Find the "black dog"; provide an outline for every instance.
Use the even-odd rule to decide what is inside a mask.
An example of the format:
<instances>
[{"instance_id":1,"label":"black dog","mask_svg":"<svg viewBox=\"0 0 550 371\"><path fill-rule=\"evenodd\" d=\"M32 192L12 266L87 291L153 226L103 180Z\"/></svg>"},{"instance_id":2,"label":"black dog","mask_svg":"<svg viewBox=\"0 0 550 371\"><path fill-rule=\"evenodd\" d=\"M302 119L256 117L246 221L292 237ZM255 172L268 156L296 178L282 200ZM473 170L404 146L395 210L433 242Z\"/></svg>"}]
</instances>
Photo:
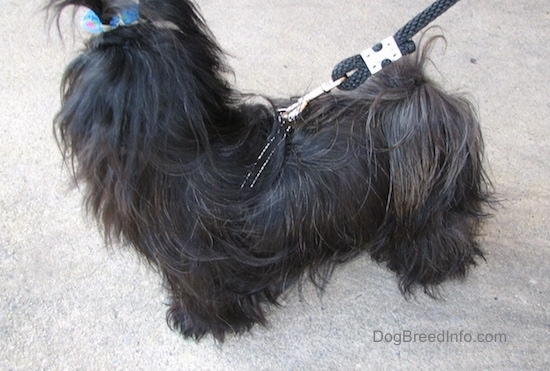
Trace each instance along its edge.
<instances>
[{"instance_id":1,"label":"black dog","mask_svg":"<svg viewBox=\"0 0 550 371\"><path fill-rule=\"evenodd\" d=\"M242 95L232 89L223 77L229 70L224 63L223 54L192 2L184 0L141 0L139 19L123 20L129 1L50 0L57 14L68 5L86 5L100 18L97 35L88 40L85 50L68 66L63 79L62 107L55 120L55 132L66 159L75 171L76 180L85 183L85 205L102 227L106 240L131 245L162 273L170 296L169 323L186 337L198 339L209 333L221 341L227 333L242 333L257 323L266 324L266 304L277 304L279 296L306 276L323 288L335 266L366 252L377 262L383 262L398 275L400 289L406 294L418 286L433 294L435 285L452 278L462 278L482 253L475 240L489 199L488 182L482 167L483 143L477 118L471 104L460 96L444 92L423 75L427 46L414 57L407 57L385 68L353 92L334 92L315 99L295 120L284 120L278 110L292 103Z\"/></svg>"}]
</instances>

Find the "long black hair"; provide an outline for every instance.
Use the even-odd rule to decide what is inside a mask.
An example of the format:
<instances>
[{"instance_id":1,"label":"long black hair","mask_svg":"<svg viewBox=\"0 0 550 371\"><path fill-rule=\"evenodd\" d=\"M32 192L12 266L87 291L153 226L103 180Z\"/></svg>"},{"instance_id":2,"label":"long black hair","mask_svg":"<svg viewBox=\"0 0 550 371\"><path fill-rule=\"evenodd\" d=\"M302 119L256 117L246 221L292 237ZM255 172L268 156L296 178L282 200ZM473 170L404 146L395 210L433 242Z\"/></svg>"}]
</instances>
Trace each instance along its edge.
<instances>
[{"instance_id":1,"label":"long black hair","mask_svg":"<svg viewBox=\"0 0 550 371\"><path fill-rule=\"evenodd\" d=\"M68 66L62 81L62 104L54 124L57 140L78 181L85 184L85 204L103 230L107 241L131 245L162 273L170 295L169 322L185 336L200 338L209 332L221 341L227 332L241 333L256 323L266 323L266 303L276 304L280 295L307 275L322 289L336 265L365 252L397 273L402 292L410 292L418 285L429 291L446 279L463 277L481 253L476 240L489 196L483 165L483 141L473 105L459 95L446 93L424 75L427 49L386 67L357 90L326 95L312 102L299 118L288 126L277 117L278 104L289 104L263 97L256 99L240 95L226 82L227 69L222 52L193 4L185 0L141 0L139 22L90 37L80 55ZM120 0L52 0L49 5L58 12L70 5L83 5L93 10L106 23L130 4Z\"/></svg>"}]
</instances>

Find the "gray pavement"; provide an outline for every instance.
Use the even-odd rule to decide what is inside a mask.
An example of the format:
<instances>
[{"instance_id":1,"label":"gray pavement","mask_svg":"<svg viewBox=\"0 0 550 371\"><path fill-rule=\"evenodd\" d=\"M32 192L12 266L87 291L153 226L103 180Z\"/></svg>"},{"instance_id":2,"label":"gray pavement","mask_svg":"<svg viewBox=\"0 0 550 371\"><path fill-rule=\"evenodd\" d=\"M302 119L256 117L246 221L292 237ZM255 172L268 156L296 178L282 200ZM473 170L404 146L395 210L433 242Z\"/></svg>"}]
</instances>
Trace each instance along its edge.
<instances>
[{"instance_id":1,"label":"gray pavement","mask_svg":"<svg viewBox=\"0 0 550 371\"><path fill-rule=\"evenodd\" d=\"M550 2L546 0L462 1L437 21L447 39L447 47L434 50L434 75L448 88L468 92L478 104L486 142L489 171L503 204L488 223L481 240L488 258L464 281L444 285L444 299L436 301L421 295L407 302L400 295L393 275L364 257L338 269L322 299L307 285L303 298L291 292L283 307L270 313L270 326L228 341L220 348L209 337L198 344L184 340L167 328L164 319L164 295L158 278L131 251L105 248L93 224L80 210L80 192L69 188L69 178L52 135L52 118L59 106L59 81L62 71L81 44L64 21L66 40L62 46L55 32L47 33L40 1L0 0L0 113L0 176L0 370L115 369L223 369L235 370L277 369L457 369L550 369L549 273L550 241ZM334 64L389 35L432 1L352 0L342 1L198 0L205 16L226 51L235 70L235 84L243 90L278 96L296 95L328 79ZM446 341L421 341L421 334L451 335ZM393 335L390 342L378 341L379 334L405 334L401 342ZM416 342L409 341L408 334L417 334Z\"/></svg>"}]
</instances>

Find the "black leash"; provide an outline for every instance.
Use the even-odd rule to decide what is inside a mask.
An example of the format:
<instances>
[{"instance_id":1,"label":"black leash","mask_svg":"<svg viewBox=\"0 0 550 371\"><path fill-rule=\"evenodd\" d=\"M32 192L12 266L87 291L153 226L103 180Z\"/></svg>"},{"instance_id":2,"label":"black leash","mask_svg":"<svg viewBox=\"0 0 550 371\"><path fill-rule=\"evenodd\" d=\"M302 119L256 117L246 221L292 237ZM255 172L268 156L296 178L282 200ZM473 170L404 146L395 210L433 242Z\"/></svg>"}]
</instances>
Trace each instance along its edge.
<instances>
[{"instance_id":1,"label":"black leash","mask_svg":"<svg viewBox=\"0 0 550 371\"><path fill-rule=\"evenodd\" d=\"M396 32L394 36L386 38L371 48L365 50L359 54L348 58L339 63L332 71L332 80L323 84L309 93L303 96L290 106L279 110L282 120L288 123L294 121L311 101L337 87L342 90L353 90L362 84L373 74L405 55L413 53L416 49L415 43L410 39L426 26L460 0L437 0L431 5Z\"/></svg>"},{"instance_id":2,"label":"black leash","mask_svg":"<svg viewBox=\"0 0 550 371\"><path fill-rule=\"evenodd\" d=\"M413 53L416 49L415 43L410 39L430 23L460 0L437 0L431 5L396 32L394 36L386 39L361 53L348 58L342 61L333 69L332 76L333 81L346 77L344 81L337 87L342 90L353 90L365 82L371 75L387 65L398 59L402 56Z\"/></svg>"}]
</instances>

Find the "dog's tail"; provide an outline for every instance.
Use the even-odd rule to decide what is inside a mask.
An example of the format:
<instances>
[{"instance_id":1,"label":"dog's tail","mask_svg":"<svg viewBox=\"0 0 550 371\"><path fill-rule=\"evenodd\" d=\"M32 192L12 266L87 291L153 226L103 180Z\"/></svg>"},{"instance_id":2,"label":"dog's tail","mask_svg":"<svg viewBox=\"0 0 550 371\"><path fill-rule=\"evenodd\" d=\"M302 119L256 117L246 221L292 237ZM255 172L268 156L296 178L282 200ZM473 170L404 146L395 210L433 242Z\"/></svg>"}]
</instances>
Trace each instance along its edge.
<instances>
[{"instance_id":1,"label":"dog's tail","mask_svg":"<svg viewBox=\"0 0 550 371\"><path fill-rule=\"evenodd\" d=\"M387 161L389 189L386 217L371 247L372 256L378 261L387 261L390 268L400 276L400 287L403 292L409 292L417 283L432 293L434 286L449 278L463 278L469 266L475 263L475 256L483 256L475 241L481 222L485 216L483 208L489 202L488 181L483 169L483 143L477 116L470 102L458 94L448 94L426 78L423 71L430 43L417 54L387 68L365 85L367 89L380 89L369 113L369 125L381 131L387 145L380 157Z\"/></svg>"}]
</instances>

